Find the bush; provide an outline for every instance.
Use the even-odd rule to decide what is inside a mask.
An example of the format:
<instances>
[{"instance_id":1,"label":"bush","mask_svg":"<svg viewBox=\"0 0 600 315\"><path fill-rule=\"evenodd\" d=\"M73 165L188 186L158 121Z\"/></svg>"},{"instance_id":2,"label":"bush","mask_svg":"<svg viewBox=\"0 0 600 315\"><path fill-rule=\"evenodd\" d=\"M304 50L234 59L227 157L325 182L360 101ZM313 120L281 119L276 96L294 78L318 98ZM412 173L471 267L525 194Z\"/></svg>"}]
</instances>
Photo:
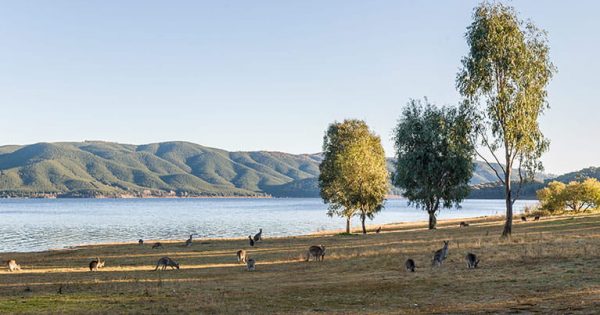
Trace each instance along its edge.
<instances>
[{"instance_id":1,"label":"bush","mask_svg":"<svg viewBox=\"0 0 600 315\"><path fill-rule=\"evenodd\" d=\"M537 196L541 204L541 209L551 211L562 211L566 209L579 212L591 209L597 209L600 205L600 182L594 178L588 178L580 182L574 181L567 184L555 181L549 183L547 187L537 191Z\"/></svg>"}]
</instances>

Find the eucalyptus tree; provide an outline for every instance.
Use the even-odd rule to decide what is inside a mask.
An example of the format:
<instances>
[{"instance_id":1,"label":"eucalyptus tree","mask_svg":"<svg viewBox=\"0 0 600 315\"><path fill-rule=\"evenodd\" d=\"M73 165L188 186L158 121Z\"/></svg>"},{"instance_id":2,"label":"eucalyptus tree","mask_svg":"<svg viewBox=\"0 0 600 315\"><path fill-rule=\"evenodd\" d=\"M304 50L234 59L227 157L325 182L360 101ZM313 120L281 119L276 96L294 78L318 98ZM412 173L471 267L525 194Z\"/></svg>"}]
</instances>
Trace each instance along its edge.
<instances>
[{"instance_id":1,"label":"eucalyptus tree","mask_svg":"<svg viewBox=\"0 0 600 315\"><path fill-rule=\"evenodd\" d=\"M485 2L474 8L473 19L465 35L470 52L462 60L462 68L457 76L457 88L464 99L464 104L470 107L473 118L477 121L474 131L474 135L481 146L476 152L495 172L500 182L505 187L506 217L502 237L510 236L512 228L513 204L519 196L521 187L525 181L533 179L534 174L544 169L539 157L548 149L549 143L540 130L537 119L548 108L546 88L556 69L549 59L549 47L545 32L530 22L523 22L512 7L499 3L489 3ZM519 187L514 192L511 182L513 168L518 168ZM499 166L499 170L493 167L490 161L496 162Z\"/></svg>"},{"instance_id":2,"label":"eucalyptus tree","mask_svg":"<svg viewBox=\"0 0 600 315\"><path fill-rule=\"evenodd\" d=\"M448 107L439 108L431 104L425 98L424 102L417 100L411 100L404 109L398 124L394 132L394 139L396 154L396 170L392 183L403 190L403 195L409 200L409 204L413 204L429 213L429 229L435 229L437 221L436 217L440 207L448 208L459 205L469 192L469 183L473 170L474 147L471 135L471 123L468 116L461 109Z\"/></svg>"},{"instance_id":3,"label":"eucalyptus tree","mask_svg":"<svg viewBox=\"0 0 600 315\"><path fill-rule=\"evenodd\" d=\"M360 215L363 233L366 233L365 222L366 217L371 218L382 209L385 198L389 190L388 175L384 151L379 137L372 132L364 121L358 120L346 120L342 123L336 122L330 125L324 137L323 150L324 158L320 166L319 186L321 196L325 203L329 205L328 216L338 215L346 218L346 232L350 234L350 220L355 215Z\"/></svg>"}]
</instances>

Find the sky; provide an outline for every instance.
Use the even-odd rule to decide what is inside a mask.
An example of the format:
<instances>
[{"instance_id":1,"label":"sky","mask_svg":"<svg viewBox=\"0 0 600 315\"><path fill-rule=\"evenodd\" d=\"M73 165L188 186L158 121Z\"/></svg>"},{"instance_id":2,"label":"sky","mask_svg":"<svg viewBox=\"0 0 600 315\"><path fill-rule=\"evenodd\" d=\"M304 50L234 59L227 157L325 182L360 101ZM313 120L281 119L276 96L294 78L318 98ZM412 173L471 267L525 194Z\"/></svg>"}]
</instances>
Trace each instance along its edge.
<instances>
[{"instance_id":1,"label":"sky","mask_svg":"<svg viewBox=\"0 0 600 315\"><path fill-rule=\"evenodd\" d=\"M455 105L461 100L455 88L455 78L467 49L464 34L478 1L319 1L56 1L0 1L0 145L63 141L101 140L137 144L178 140L231 150L266 150L296 153L320 152L325 129L330 123L348 118L364 119L381 138L387 155L393 156L392 131L408 99L425 97L440 105ZM600 88L598 51L600 47L600 1L534 1L509 1L524 19L529 19L548 32L552 60L559 70L548 88L550 109L540 120L542 132L551 140L550 151L542 158L547 172L558 174L590 166L600 166L600 146L596 142L600 129Z\"/></svg>"}]
</instances>

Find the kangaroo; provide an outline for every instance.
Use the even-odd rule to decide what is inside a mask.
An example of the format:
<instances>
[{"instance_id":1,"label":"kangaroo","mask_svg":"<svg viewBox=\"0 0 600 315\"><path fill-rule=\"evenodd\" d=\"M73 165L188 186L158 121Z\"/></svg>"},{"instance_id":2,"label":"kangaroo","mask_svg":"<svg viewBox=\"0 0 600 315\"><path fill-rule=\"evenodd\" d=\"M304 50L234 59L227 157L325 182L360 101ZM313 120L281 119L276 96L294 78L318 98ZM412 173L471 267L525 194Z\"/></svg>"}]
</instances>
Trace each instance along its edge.
<instances>
[{"instance_id":1,"label":"kangaroo","mask_svg":"<svg viewBox=\"0 0 600 315\"><path fill-rule=\"evenodd\" d=\"M311 257L314 257L315 262L316 261L322 261L324 260L325 252L325 246L321 245L316 246L314 245L309 247L307 255L306 261L309 261Z\"/></svg>"},{"instance_id":2,"label":"kangaroo","mask_svg":"<svg viewBox=\"0 0 600 315\"><path fill-rule=\"evenodd\" d=\"M237 258L238 262L241 262L246 263L247 257L247 253L244 249L237 251Z\"/></svg>"},{"instance_id":3,"label":"kangaroo","mask_svg":"<svg viewBox=\"0 0 600 315\"><path fill-rule=\"evenodd\" d=\"M536 215L534 218L534 221L539 221L540 219L540 215Z\"/></svg>"},{"instance_id":4,"label":"kangaroo","mask_svg":"<svg viewBox=\"0 0 600 315\"><path fill-rule=\"evenodd\" d=\"M89 263L89 267L90 271L98 271L98 269L104 267L105 263L105 261L101 261L98 257L94 260L93 260Z\"/></svg>"},{"instance_id":5,"label":"kangaroo","mask_svg":"<svg viewBox=\"0 0 600 315\"><path fill-rule=\"evenodd\" d=\"M251 235L248 236L249 240L249 244L250 246L254 246L255 244L255 242Z\"/></svg>"},{"instance_id":6,"label":"kangaroo","mask_svg":"<svg viewBox=\"0 0 600 315\"><path fill-rule=\"evenodd\" d=\"M189 240L188 238L185 242L185 245L188 247L192 245L193 239L192 241L193 235L194 234L190 234Z\"/></svg>"},{"instance_id":7,"label":"kangaroo","mask_svg":"<svg viewBox=\"0 0 600 315\"><path fill-rule=\"evenodd\" d=\"M413 259L407 259L407 261L405 263L405 267L407 271L411 272L415 272L416 265Z\"/></svg>"},{"instance_id":8,"label":"kangaroo","mask_svg":"<svg viewBox=\"0 0 600 315\"><path fill-rule=\"evenodd\" d=\"M472 253L468 253L465 258L467 262L467 266L470 270L471 269L477 268L477 266L479 262L476 255Z\"/></svg>"},{"instance_id":9,"label":"kangaroo","mask_svg":"<svg viewBox=\"0 0 600 315\"><path fill-rule=\"evenodd\" d=\"M247 265L247 270L250 271L254 271L255 269L256 263L254 259L250 258L249 258L246 263Z\"/></svg>"},{"instance_id":10,"label":"kangaroo","mask_svg":"<svg viewBox=\"0 0 600 315\"><path fill-rule=\"evenodd\" d=\"M5 262L10 272L19 271L21 270L21 268L19 264L17 264L15 260L9 260Z\"/></svg>"},{"instance_id":11,"label":"kangaroo","mask_svg":"<svg viewBox=\"0 0 600 315\"><path fill-rule=\"evenodd\" d=\"M144 244L144 243L143 239L139 239L138 242L138 243L140 246Z\"/></svg>"},{"instance_id":12,"label":"kangaroo","mask_svg":"<svg viewBox=\"0 0 600 315\"><path fill-rule=\"evenodd\" d=\"M379 234L380 233L382 228L381 227L381 226L377 228L375 232L377 234Z\"/></svg>"},{"instance_id":13,"label":"kangaroo","mask_svg":"<svg viewBox=\"0 0 600 315\"><path fill-rule=\"evenodd\" d=\"M262 241L262 228L260 228L258 233L254 235L254 239L253 239L255 242Z\"/></svg>"},{"instance_id":14,"label":"kangaroo","mask_svg":"<svg viewBox=\"0 0 600 315\"><path fill-rule=\"evenodd\" d=\"M463 221L461 222L460 223L460 227L468 227L469 225L470 224L464 221Z\"/></svg>"},{"instance_id":15,"label":"kangaroo","mask_svg":"<svg viewBox=\"0 0 600 315\"><path fill-rule=\"evenodd\" d=\"M168 257L162 257L162 258L158 260L156 267L154 271L160 270L158 269L161 268L161 270L166 270L167 267L171 267L173 269L180 269L180 264Z\"/></svg>"},{"instance_id":16,"label":"kangaroo","mask_svg":"<svg viewBox=\"0 0 600 315\"><path fill-rule=\"evenodd\" d=\"M432 262L432 266L441 266L442 263L446 258L448 254L448 249L449 241L444 241L444 247L436 251L433 258Z\"/></svg>"},{"instance_id":17,"label":"kangaroo","mask_svg":"<svg viewBox=\"0 0 600 315\"><path fill-rule=\"evenodd\" d=\"M524 216L521 216L521 221L526 222L527 220L528 219Z\"/></svg>"},{"instance_id":18,"label":"kangaroo","mask_svg":"<svg viewBox=\"0 0 600 315\"><path fill-rule=\"evenodd\" d=\"M152 249L162 248L163 247L161 243L159 242L157 242L152 245Z\"/></svg>"}]
</instances>

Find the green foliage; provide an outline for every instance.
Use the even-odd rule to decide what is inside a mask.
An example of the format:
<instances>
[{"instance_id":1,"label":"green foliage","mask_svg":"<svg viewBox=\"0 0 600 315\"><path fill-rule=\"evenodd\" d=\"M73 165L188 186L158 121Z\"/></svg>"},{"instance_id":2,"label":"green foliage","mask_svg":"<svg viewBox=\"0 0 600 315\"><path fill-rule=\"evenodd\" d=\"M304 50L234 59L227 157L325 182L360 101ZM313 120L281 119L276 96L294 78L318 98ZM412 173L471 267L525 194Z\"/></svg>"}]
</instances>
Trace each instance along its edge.
<instances>
[{"instance_id":1,"label":"green foliage","mask_svg":"<svg viewBox=\"0 0 600 315\"><path fill-rule=\"evenodd\" d=\"M467 195L469 191L468 183L472 176L474 148L470 136L471 128L470 123L466 116L458 109L445 107L440 108L428 103L426 98L424 104L417 100L411 100L404 110L395 132L394 137L396 152L397 166L393 181L395 185L403 189L405 197L413 204L427 211L430 215L430 229L435 228L436 221L435 217L440 206L448 208L455 204L459 204Z\"/></svg>"},{"instance_id":2,"label":"green foliage","mask_svg":"<svg viewBox=\"0 0 600 315\"><path fill-rule=\"evenodd\" d=\"M546 87L556 70L549 59L549 50L545 33L530 22L526 23L520 20L513 8L499 3L492 4L485 2L475 8L472 23L467 29L466 37L470 53L462 59L463 68L457 75L457 87L464 99L464 104L470 108L473 120L477 122L475 129L476 136L493 156L498 164L504 164L503 170L497 173L498 178L506 187L507 219L503 235L510 236L512 225L512 205L519 196L518 190L513 197L511 185L511 172L513 165L518 164L519 176L521 184L525 179L533 179L535 172L544 169L539 159L548 148L549 144L539 129L538 118L548 106L546 99ZM481 158L485 159L485 155L479 154ZM502 154L497 153L502 149Z\"/></svg>"},{"instance_id":3,"label":"green foliage","mask_svg":"<svg viewBox=\"0 0 600 315\"><path fill-rule=\"evenodd\" d=\"M346 120L341 123L334 123L330 125L324 138L323 151L324 157L320 167L319 186L321 190L321 196L325 203L329 204L329 216L337 215L347 217L347 232L349 232L349 218L359 212L363 223L363 233L366 233L364 226L364 219L372 216L382 208L385 197L389 190L388 179L388 172L386 168L386 160L380 138L371 132L365 122L358 120Z\"/></svg>"},{"instance_id":4,"label":"green foliage","mask_svg":"<svg viewBox=\"0 0 600 315\"><path fill-rule=\"evenodd\" d=\"M600 182L594 178L588 178L580 182L573 181L566 184L556 181L549 182L548 186L538 191L537 195L543 210L556 211L561 211L567 209L574 211L584 211L590 209L597 209L600 205Z\"/></svg>"}]
</instances>

